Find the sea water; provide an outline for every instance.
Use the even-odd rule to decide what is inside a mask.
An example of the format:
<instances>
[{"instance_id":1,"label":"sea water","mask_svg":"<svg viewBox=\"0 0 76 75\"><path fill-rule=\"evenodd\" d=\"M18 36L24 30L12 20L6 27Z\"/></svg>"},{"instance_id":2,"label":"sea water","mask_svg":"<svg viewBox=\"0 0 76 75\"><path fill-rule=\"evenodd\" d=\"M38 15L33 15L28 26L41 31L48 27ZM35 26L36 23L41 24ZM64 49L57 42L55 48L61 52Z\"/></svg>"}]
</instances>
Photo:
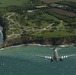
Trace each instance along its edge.
<instances>
[{"instance_id":1,"label":"sea water","mask_svg":"<svg viewBox=\"0 0 76 75\"><path fill-rule=\"evenodd\" d=\"M0 75L76 75L76 56L74 57L69 58L65 59L63 59L63 61L56 62L56 61L51 62L50 60L45 59L36 57L36 55L45 56L45 55L49 56L53 56L53 51L51 47L35 46L22 46L18 47L14 47L2 49L0 51ZM59 56L66 55L76 54L76 47L75 46L71 47L62 48L57 52L59 52Z\"/></svg>"}]
</instances>

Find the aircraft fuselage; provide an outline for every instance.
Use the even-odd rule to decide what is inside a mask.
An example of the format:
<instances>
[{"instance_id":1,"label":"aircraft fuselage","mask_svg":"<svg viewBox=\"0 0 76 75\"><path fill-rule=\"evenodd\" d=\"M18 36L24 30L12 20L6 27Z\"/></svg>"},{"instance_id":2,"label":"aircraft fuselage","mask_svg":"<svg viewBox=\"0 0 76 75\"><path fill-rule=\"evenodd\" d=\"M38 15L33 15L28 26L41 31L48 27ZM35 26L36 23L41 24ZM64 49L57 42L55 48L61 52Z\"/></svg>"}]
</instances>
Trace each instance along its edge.
<instances>
[{"instance_id":1,"label":"aircraft fuselage","mask_svg":"<svg viewBox=\"0 0 76 75\"><path fill-rule=\"evenodd\" d=\"M53 56L54 60L58 61L59 59L58 53L56 48L54 51L54 58Z\"/></svg>"}]
</instances>

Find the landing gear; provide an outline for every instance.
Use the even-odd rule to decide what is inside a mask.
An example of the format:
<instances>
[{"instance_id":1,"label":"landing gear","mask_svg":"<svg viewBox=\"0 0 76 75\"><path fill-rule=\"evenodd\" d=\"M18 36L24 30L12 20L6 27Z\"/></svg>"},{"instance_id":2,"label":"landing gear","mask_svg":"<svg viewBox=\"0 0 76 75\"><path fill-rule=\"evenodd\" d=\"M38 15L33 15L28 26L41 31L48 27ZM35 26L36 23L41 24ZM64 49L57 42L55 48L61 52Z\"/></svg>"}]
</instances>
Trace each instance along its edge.
<instances>
[{"instance_id":1,"label":"landing gear","mask_svg":"<svg viewBox=\"0 0 76 75\"><path fill-rule=\"evenodd\" d=\"M52 59L49 60L53 61L53 57Z\"/></svg>"},{"instance_id":2,"label":"landing gear","mask_svg":"<svg viewBox=\"0 0 76 75\"><path fill-rule=\"evenodd\" d=\"M62 61L62 58L60 58L60 61Z\"/></svg>"}]
</instances>

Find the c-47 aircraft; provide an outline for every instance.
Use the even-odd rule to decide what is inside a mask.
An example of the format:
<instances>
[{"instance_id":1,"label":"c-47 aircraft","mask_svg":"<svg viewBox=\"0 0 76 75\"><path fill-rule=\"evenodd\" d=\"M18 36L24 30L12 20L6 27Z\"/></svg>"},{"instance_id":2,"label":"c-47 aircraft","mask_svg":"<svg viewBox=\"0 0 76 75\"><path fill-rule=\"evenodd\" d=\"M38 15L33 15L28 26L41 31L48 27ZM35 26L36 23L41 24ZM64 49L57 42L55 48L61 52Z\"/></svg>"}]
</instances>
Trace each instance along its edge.
<instances>
[{"instance_id":1,"label":"c-47 aircraft","mask_svg":"<svg viewBox=\"0 0 76 75\"><path fill-rule=\"evenodd\" d=\"M52 60L51 61L55 60L56 61L61 61L66 58L73 57L71 56L76 56L76 54L68 55L63 56L59 57L57 48L55 48L54 51L54 56L53 57L49 56L41 56L37 55L37 57L48 59Z\"/></svg>"}]
</instances>

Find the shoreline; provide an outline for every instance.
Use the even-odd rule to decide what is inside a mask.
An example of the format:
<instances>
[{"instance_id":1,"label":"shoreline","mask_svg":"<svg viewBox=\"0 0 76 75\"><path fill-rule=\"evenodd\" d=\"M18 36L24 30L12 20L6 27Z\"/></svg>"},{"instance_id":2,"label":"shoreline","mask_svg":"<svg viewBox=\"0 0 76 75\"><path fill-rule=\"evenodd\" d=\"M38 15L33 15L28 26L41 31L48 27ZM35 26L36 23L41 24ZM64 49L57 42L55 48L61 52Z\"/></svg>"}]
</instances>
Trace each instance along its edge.
<instances>
[{"instance_id":1,"label":"shoreline","mask_svg":"<svg viewBox=\"0 0 76 75\"><path fill-rule=\"evenodd\" d=\"M51 47L55 45L48 45L36 44L22 44L20 45L16 45L3 48L0 48L0 51L2 51L2 50L11 48L15 47L28 46L38 46L47 47ZM60 47L64 47L65 48L66 47L75 46L75 44L70 44L72 45L57 45Z\"/></svg>"},{"instance_id":2,"label":"shoreline","mask_svg":"<svg viewBox=\"0 0 76 75\"><path fill-rule=\"evenodd\" d=\"M22 44L20 45L16 45L3 48L0 48L0 52L2 50L11 48L16 47L27 46L51 46L53 45L48 45L36 44Z\"/></svg>"}]
</instances>

